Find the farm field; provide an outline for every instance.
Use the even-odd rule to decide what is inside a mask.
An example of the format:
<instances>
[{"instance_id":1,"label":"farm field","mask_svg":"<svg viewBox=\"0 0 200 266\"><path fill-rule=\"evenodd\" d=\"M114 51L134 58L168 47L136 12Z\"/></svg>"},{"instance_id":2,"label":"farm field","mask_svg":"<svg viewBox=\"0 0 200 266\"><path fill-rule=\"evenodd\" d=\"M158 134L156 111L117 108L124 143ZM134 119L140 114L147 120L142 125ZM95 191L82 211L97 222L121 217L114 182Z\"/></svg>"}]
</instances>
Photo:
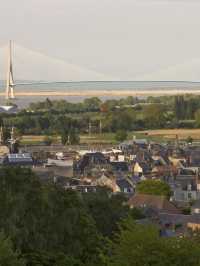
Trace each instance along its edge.
<instances>
[{"instance_id":1,"label":"farm field","mask_svg":"<svg viewBox=\"0 0 200 266\"><path fill-rule=\"evenodd\" d=\"M184 140L190 137L195 140L200 140L200 129L160 129L158 130L149 130L141 131L129 132L128 134L128 138L126 139L132 140L134 135L137 139L144 138L146 138L153 141L157 141L160 142L168 140L172 140L176 138L177 135L180 140ZM82 135L80 137L80 144L93 144L97 143L102 144L117 144L114 133L102 133L104 134L100 134ZM20 138L20 141L22 145L26 145L37 144L43 143L45 139L45 136L41 135L25 135ZM53 142L56 143L60 143L60 140L61 141L59 136L54 136L53 138Z\"/></svg>"},{"instance_id":2,"label":"farm field","mask_svg":"<svg viewBox=\"0 0 200 266\"><path fill-rule=\"evenodd\" d=\"M189 137L189 136L193 138L195 140L200 140L200 129L161 129L157 130L152 130L140 131L140 133L145 135L151 138L155 138L155 137L167 139L175 139L177 135L179 139L183 139L183 140Z\"/></svg>"},{"instance_id":3,"label":"farm field","mask_svg":"<svg viewBox=\"0 0 200 266\"><path fill-rule=\"evenodd\" d=\"M111 133L107 133L103 134L91 134L90 136L88 135L81 135L80 138L80 144L92 144L96 143L103 144L116 144L115 138L115 134ZM20 143L23 145L36 145L40 144L44 142L46 136L42 135L25 135L20 138ZM61 139L60 136L54 136L53 139L53 143L60 143Z\"/></svg>"}]
</instances>

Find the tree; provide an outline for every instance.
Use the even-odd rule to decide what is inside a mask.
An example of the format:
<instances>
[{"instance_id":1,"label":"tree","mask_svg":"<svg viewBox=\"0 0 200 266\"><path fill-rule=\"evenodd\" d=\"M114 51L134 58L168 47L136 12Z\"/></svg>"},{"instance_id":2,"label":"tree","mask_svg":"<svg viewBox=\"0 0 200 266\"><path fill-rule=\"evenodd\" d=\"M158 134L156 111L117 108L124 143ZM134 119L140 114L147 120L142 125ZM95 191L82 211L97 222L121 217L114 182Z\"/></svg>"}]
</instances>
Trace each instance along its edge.
<instances>
[{"instance_id":1,"label":"tree","mask_svg":"<svg viewBox=\"0 0 200 266\"><path fill-rule=\"evenodd\" d=\"M138 98L136 97L134 98L133 96L129 96L124 99L124 103L128 105L133 105L137 103L138 103Z\"/></svg>"},{"instance_id":2,"label":"tree","mask_svg":"<svg viewBox=\"0 0 200 266\"><path fill-rule=\"evenodd\" d=\"M120 194L111 196L110 191L104 189L100 189L95 193L87 193L84 195L84 199L95 222L98 230L100 234L107 237L111 237L118 229L118 225L121 220L127 218L129 215L135 219L139 219L144 218L140 210L135 208L131 209L123 203L127 201L127 199L124 195Z\"/></svg>"},{"instance_id":3,"label":"tree","mask_svg":"<svg viewBox=\"0 0 200 266\"><path fill-rule=\"evenodd\" d=\"M93 98L88 98L84 100L84 105L86 109L86 110L91 111L99 110L102 102L101 101L100 99L96 97L91 97Z\"/></svg>"},{"instance_id":4,"label":"tree","mask_svg":"<svg viewBox=\"0 0 200 266\"><path fill-rule=\"evenodd\" d=\"M138 266L142 265L151 266L167 266L171 265L176 266L195 266L200 265L200 245L191 239L187 238L164 238L160 237L159 230L158 228L152 225L144 225L136 224L133 219L129 218L122 223L121 224L119 233L116 234L114 240L108 249L107 254L108 254L105 258L105 265L110 266Z\"/></svg>"},{"instance_id":5,"label":"tree","mask_svg":"<svg viewBox=\"0 0 200 266\"><path fill-rule=\"evenodd\" d=\"M69 133L69 144L74 145L79 144L80 140L79 134L78 134L77 130L76 130L73 128L72 128Z\"/></svg>"},{"instance_id":6,"label":"tree","mask_svg":"<svg viewBox=\"0 0 200 266\"><path fill-rule=\"evenodd\" d=\"M178 95L180 96L175 96L174 109L175 114L178 120L183 119L185 119L187 109L186 104L186 102L183 95Z\"/></svg>"},{"instance_id":7,"label":"tree","mask_svg":"<svg viewBox=\"0 0 200 266\"><path fill-rule=\"evenodd\" d=\"M195 116L196 126L199 127L200 127L200 109L199 109L195 112Z\"/></svg>"},{"instance_id":8,"label":"tree","mask_svg":"<svg viewBox=\"0 0 200 266\"><path fill-rule=\"evenodd\" d=\"M3 144L8 144L8 140L9 140L11 136L10 133L10 129L7 127L3 127Z\"/></svg>"},{"instance_id":9,"label":"tree","mask_svg":"<svg viewBox=\"0 0 200 266\"><path fill-rule=\"evenodd\" d=\"M47 109L51 109L53 105L52 101L48 98L47 97L44 103L44 104L46 108Z\"/></svg>"},{"instance_id":10,"label":"tree","mask_svg":"<svg viewBox=\"0 0 200 266\"><path fill-rule=\"evenodd\" d=\"M64 146L65 145L68 143L69 139L69 137L68 132L62 132L61 137L61 142Z\"/></svg>"},{"instance_id":11,"label":"tree","mask_svg":"<svg viewBox=\"0 0 200 266\"><path fill-rule=\"evenodd\" d=\"M20 141L18 140L16 140L13 145L12 150L13 153L18 153L19 151Z\"/></svg>"},{"instance_id":12,"label":"tree","mask_svg":"<svg viewBox=\"0 0 200 266\"><path fill-rule=\"evenodd\" d=\"M101 103L100 110L103 114L104 113L108 112L108 105L107 107L106 103L103 103L102 105Z\"/></svg>"},{"instance_id":13,"label":"tree","mask_svg":"<svg viewBox=\"0 0 200 266\"><path fill-rule=\"evenodd\" d=\"M122 109L116 111L108 112L103 121L103 126L104 130L114 132L121 130L129 131L134 129L134 125L136 120L136 114L134 110L130 108L127 109L123 110L120 110Z\"/></svg>"},{"instance_id":14,"label":"tree","mask_svg":"<svg viewBox=\"0 0 200 266\"><path fill-rule=\"evenodd\" d=\"M59 253L55 252L52 253L43 251L39 251L37 252L33 252L25 254L24 257L26 261L26 266L67 266L67 265L74 266L82 266L84 265L80 262L81 261L73 258L73 257L65 255L64 253L60 252Z\"/></svg>"},{"instance_id":15,"label":"tree","mask_svg":"<svg viewBox=\"0 0 200 266\"><path fill-rule=\"evenodd\" d=\"M68 144L73 145L79 144L80 140L80 138L78 132L73 128L71 128L68 132L67 130L62 132L61 137L61 143L64 145Z\"/></svg>"},{"instance_id":16,"label":"tree","mask_svg":"<svg viewBox=\"0 0 200 266\"><path fill-rule=\"evenodd\" d=\"M36 127L37 127L42 131L48 130L50 126L51 122L51 119L50 121L47 114L43 115L45 116L39 116L36 121Z\"/></svg>"},{"instance_id":17,"label":"tree","mask_svg":"<svg viewBox=\"0 0 200 266\"><path fill-rule=\"evenodd\" d=\"M20 254L17 252L13 250L13 246L11 241L10 239L5 237L5 236L1 231L0 236L0 265L3 266L25 266L25 262L24 260L20 258Z\"/></svg>"},{"instance_id":18,"label":"tree","mask_svg":"<svg viewBox=\"0 0 200 266\"><path fill-rule=\"evenodd\" d=\"M155 265L166 265L164 263L166 259L166 255L162 256L166 253L166 251L161 243L158 232L156 228L152 226L147 226L137 225L133 220L129 218L130 219L126 220L121 224L120 231L115 237L113 242L111 244L111 252L112 256L108 260L107 266L122 266L120 265L126 266Z\"/></svg>"},{"instance_id":19,"label":"tree","mask_svg":"<svg viewBox=\"0 0 200 266\"><path fill-rule=\"evenodd\" d=\"M127 139L127 132L123 130L119 130L116 132L115 139L120 142L121 142Z\"/></svg>"},{"instance_id":20,"label":"tree","mask_svg":"<svg viewBox=\"0 0 200 266\"><path fill-rule=\"evenodd\" d=\"M164 126L165 125L166 117L165 118L166 113L165 106L160 104L152 104L145 106L143 111L144 119L145 123L147 128L159 128Z\"/></svg>"},{"instance_id":21,"label":"tree","mask_svg":"<svg viewBox=\"0 0 200 266\"><path fill-rule=\"evenodd\" d=\"M188 144L192 144L193 140L194 139L190 136L189 135L186 139L186 141Z\"/></svg>"},{"instance_id":22,"label":"tree","mask_svg":"<svg viewBox=\"0 0 200 266\"><path fill-rule=\"evenodd\" d=\"M43 185L30 169L25 169L17 167L11 168L1 168L0 175L0 227L12 240L15 247L22 252L22 255L39 252L53 254L63 253L66 257L70 257L88 265L90 261L92 265L96 265L95 261L97 260L99 253L99 249L101 246L101 240L94 221L79 194L73 191L66 191L61 187L54 184L49 184ZM62 265L58 263L54 266ZM6 264L0 264L6 266ZM35 266L36 264L31 264Z\"/></svg>"},{"instance_id":23,"label":"tree","mask_svg":"<svg viewBox=\"0 0 200 266\"><path fill-rule=\"evenodd\" d=\"M108 99L110 100L106 100L104 103L108 110L111 111L115 110L116 106L118 105L118 101L115 99Z\"/></svg>"},{"instance_id":24,"label":"tree","mask_svg":"<svg viewBox=\"0 0 200 266\"><path fill-rule=\"evenodd\" d=\"M158 180L145 180L138 183L138 184L136 188L137 192L143 194L155 195L166 196L168 198L169 198L171 194L171 190L169 185L166 183L162 181Z\"/></svg>"}]
</instances>

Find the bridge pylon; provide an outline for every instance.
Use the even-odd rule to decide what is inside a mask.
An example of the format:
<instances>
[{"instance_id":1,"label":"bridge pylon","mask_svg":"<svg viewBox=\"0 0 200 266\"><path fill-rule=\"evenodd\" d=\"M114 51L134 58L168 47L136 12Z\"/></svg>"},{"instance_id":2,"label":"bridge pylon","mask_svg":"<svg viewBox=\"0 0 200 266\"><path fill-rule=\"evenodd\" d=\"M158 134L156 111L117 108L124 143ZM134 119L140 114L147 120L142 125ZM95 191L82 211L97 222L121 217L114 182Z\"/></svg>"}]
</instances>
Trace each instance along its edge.
<instances>
[{"instance_id":1,"label":"bridge pylon","mask_svg":"<svg viewBox=\"0 0 200 266\"><path fill-rule=\"evenodd\" d=\"M15 84L14 83L13 72L12 55L12 43L13 42L9 41L8 52L8 62L7 69L6 86L6 90L5 94L6 100L13 99L15 98L14 89Z\"/></svg>"}]
</instances>

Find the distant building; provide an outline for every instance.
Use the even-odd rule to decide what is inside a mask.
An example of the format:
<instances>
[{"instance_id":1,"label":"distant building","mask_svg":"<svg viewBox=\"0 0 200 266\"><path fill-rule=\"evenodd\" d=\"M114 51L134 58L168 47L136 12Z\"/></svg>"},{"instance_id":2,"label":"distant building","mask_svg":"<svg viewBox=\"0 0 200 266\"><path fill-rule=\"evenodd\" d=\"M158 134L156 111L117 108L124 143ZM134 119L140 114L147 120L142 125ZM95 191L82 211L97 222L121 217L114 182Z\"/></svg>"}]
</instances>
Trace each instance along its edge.
<instances>
[{"instance_id":1,"label":"distant building","mask_svg":"<svg viewBox=\"0 0 200 266\"><path fill-rule=\"evenodd\" d=\"M54 159L48 158L46 166L46 167L50 166L49 167L53 166L64 167L73 167L73 159L63 160L58 159Z\"/></svg>"},{"instance_id":2,"label":"distant building","mask_svg":"<svg viewBox=\"0 0 200 266\"><path fill-rule=\"evenodd\" d=\"M106 187L112 190L112 192L117 193L115 192L120 192L120 189L117 184L115 179L111 177L106 176L104 173L103 173L101 177L92 182L92 185L102 187Z\"/></svg>"},{"instance_id":3,"label":"distant building","mask_svg":"<svg viewBox=\"0 0 200 266\"><path fill-rule=\"evenodd\" d=\"M0 106L0 113L9 113L10 114L19 112L18 111L18 107L14 105L6 105L4 106Z\"/></svg>"},{"instance_id":4,"label":"distant building","mask_svg":"<svg viewBox=\"0 0 200 266\"><path fill-rule=\"evenodd\" d=\"M7 155L8 153L9 155L9 151L10 152L8 147L4 145L0 145L0 157L3 157Z\"/></svg>"},{"instance_id":5,"label":"distant building","mask_svg":"<svg viewBox=\"0 0 200 266\"><path fill-rule=\"evenodd\" d=\"M180 212L172 203L168 201L166 197L162 196L152 195L141 194L137 194L135 195L129 199L128 204L131 208L135 208L133 207L140 208L152 208L156 209L160 212L168 213L179 214Z\"/></svg>"},{"instance_id":6,"label":"distant building","mask_svg":"<svg viewBox=\"0 0 200 266\"><path fill-rule=\"evenodd\" d=\"M13 166L32 166L34 164L33 159L30 153L20 153L18 154L8 154L4 159L3 164Z\"/></svg>"},{"instance_id":7,"label":"distant building","mask_svg":"<svg viewBox=\"0 0 200 266\"><path fill-rule=\"evenodd\" d=\"M193 204L191 208L191 212L194 214L200 214L200 199L198 200Z\"/></svg>"},{"instance_id":8,"label":"distant building","mask_svg":"<svg viewBox=\"0 0 200 266\"><path fill-rule=\"evenodd\" d=\"M150 173L152 169L151 168L151 164L150 166L147 162L143 161L144 162L137 162L135 163L133 171L134 171L134 174L140 176L145 175Z\"/></svg>"},{"instance_id":9,"label":"distant building","mask_svg":"<svg viewBox=\"0 0 200 266\"><path fill-rule=\"evenodd\" d=\"M95 169L99 171L99 172L103 169L111 168L110 163L109 165L108 161L104 155L100 152L96 152L92 153L88 153L84 154L82 158L76 163L76 168L77 172L83 174L83 173L86 175L92 171L92 169Z\"/></svg>"},{"instance_id":10,"label":"distant building","mask_svg":"<svg viewBox=\"0 0 200 266\"><path fill-rule=\"evenodd\" d=\"M127 180L123 178L119 178L121 179L117 179L116 182L117 185L120 190L121 193L129 194L133 194L134 192L134 188L132 183Z\"/></svg>"}]
</instances>

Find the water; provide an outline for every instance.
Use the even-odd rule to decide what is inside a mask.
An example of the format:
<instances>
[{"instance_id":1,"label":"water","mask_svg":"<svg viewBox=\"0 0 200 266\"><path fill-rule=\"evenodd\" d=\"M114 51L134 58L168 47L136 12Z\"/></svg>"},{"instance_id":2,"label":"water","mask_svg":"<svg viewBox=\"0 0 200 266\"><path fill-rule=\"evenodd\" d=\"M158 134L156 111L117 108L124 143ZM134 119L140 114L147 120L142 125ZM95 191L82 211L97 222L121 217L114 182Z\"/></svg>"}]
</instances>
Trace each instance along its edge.
<instances>
[{"instance_id":1,"label":"water","mask_svg":"<svg viewBox=\"0 0 200 266\"><path fill-rule=\"evenodd\" d=\"M192 90L200 91L200 82L175 81L114 81L92 81L90 82L58 82L53 83L17 85L15 88L16 91L51 91L60 91L73 92L75 91L80 92L93 90L106 91L112 90L119 91L123 90L132 91L138 91L147 90L151 91L162 90L174 90L181 89L179 90L187 89L188 93ZM46 96L32 96L30 97L21 97L16 100L16 104L20 107L26 107L29 103L34 102L46 100ZM53 100L58 99L65 99L69 101L74 102L82 101L86 97L76 96L50 96L49 98ZM0 81L0 92L5 92L5 84ZM101 99L120 98L115 96L104 96L102 95ZM5 102L3 96L0 99L0 104L3 104ZM28 83L25 81L15 82L18 83Z\"/></svg>"},{"instance_id":2,"label":"water","mask_svg":"<svg viewBox=\"0 0 200 266\"><path fill-rule=\"evenodd\" d=\"M35 91L57 91L55 90L62 91L74 91L74 90L78 91L91 90L117 90L115 91L122 90L155 90L166 89L171 90L179 88L182 89L195 89L200 90L200 82L175 81L118 81L94 81L86 82L61 82L37 84L24 85L20 85L16 86L16 90L30 91L34 90ZM4 91L4 87L1 81L0 84L0 92Z\"/></svg>"}]
</instances>

